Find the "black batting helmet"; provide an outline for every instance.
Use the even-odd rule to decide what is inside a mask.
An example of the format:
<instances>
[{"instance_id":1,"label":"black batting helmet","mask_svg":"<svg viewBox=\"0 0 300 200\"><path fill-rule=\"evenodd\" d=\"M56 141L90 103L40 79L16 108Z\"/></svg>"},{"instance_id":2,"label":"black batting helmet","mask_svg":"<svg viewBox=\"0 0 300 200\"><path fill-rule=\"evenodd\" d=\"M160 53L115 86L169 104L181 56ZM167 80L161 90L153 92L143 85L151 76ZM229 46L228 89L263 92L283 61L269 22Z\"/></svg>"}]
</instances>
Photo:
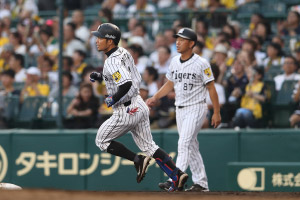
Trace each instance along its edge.
<instances>
[{"instance_id":1,"label":"black batting helmet","mask_svg":"<svg viewBox=\"0 0 300 200\"><path fill-rule=\"evenodd\" d=\"M115 25L111 23L102 23L97 29L97 31L92 31L92 34L97 37L101 38L112 39L115 45L118 45L119 42L121 37L121 33L119 28Z\"/></svg>"},{"instance_id":2,"label":"black batting helmet","mask_svg":"<svg viewBox=\"0 0 300 200\"><path fill-rule=\"evenodd\" d=\"M195 32L195 31L189 28L181 28L178 32L177 34L173 35L173 37L178 38L176 37L181 37L195 42L195 44L197 40L197 36Z\"/></svg>"}]
</instances>

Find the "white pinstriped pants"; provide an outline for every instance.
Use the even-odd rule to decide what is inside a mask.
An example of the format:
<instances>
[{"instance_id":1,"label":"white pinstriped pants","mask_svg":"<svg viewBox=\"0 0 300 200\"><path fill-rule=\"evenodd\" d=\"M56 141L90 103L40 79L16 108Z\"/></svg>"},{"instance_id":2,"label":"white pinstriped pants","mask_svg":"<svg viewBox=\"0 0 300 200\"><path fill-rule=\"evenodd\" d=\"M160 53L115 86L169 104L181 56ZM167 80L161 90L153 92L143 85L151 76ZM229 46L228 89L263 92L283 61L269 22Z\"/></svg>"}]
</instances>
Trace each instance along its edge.
<instances>
[{"instance_id":1,"label":"white pinstriped pants","mask_svg":"<svg viewBox=\"0 0 300 200\"><path fill-rule=\"evenodd\" d=\"M178 154L176 162L176 166L182 171L186 171L189 165L192 175L192 180L194 184L198 184L208 189L207 174L206 176L205 168L202 157L199 150L199 144L197 138L197 136L202 126L207 113L207 104L205 103L198 104L181 108L176 107L176 118L179 135L178 148Z\"/></svg>"},{"instance_id":2,"label":"white pinstriped pants","mask_svg":"<svg viewBox=\"0 0 300 200\"><path fill-rule=\"evenodd\" d=\"M149 109L139 94L138 96L131 98L131 105L127 106L127 107L122 104L118 106L113 108L113 112L112 116L103 123L98 130L95 142L101 151L106 151L112 140L121 137L129 131L131 131L134 140L139 149L147 155L152 157L155 152L159 147L157 146L153 140L150 127L149 116ZM128 108L132 109L138 107L138 111L131 115L126 112Z\"/></svg>"}]
</instances>

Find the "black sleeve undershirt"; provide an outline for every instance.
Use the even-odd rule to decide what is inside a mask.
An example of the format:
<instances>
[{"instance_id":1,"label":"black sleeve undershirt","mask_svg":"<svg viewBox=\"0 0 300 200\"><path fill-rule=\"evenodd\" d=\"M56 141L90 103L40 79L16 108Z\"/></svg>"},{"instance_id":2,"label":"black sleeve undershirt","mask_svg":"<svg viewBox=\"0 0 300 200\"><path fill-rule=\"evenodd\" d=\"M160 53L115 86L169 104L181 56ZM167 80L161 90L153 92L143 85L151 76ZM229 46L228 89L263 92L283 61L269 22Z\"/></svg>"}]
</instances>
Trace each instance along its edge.
<instances>
[{"instance_id":1,"label":"black sleeve undershirt","mask_svg":"<svg viewBox=\"0 0 300 200\"><path fill-rule=\"evenodd\" d=\"M121 85L120 85L118 90L112 97L115 103L116 102L117 102L130 90L132 83L133 82L129 81L125 83Z\"/></svg>"}]
</instances>

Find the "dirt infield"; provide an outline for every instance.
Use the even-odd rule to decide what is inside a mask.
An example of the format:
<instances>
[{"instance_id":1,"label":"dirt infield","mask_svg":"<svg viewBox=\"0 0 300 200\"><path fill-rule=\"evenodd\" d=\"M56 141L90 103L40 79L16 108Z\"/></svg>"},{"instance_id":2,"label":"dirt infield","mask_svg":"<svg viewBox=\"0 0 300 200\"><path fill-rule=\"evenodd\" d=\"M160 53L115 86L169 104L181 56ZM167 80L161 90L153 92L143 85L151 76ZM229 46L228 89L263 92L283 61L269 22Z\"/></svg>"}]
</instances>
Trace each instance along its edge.
<instances>
[{"instance_id":1,"label":"dirt infield","mask_svg":"<svg viewBox=\"0 0 300 200\"><path fill-rule=\"evenodd\" d=\"M183 192L177 193L155 192L101 192L79 191L48 190L28 190L14 191L0 190L0 200L99 200L103 199L108 200L171 200L214 200L269 200L273 199L288 200L293 200L300 199L300 193L282 193L260 192L220 192L198 193L191 193Z\"/></svg>"}]
</instances>

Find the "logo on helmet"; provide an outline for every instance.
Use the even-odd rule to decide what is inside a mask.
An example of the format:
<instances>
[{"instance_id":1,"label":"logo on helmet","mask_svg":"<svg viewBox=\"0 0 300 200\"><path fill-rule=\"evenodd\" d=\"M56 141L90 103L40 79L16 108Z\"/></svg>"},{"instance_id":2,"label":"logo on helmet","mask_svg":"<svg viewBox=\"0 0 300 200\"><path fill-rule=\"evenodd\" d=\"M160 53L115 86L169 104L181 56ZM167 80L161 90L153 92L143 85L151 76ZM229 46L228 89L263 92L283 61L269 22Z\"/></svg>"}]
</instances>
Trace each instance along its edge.
<instances>
[{"instance_id":1,"label":"logo on helmet","mask_svg":"<svg viewBox=\"0 0 300 200\"><path fill-rule=\"evenodd\" d=\"M116 36L107 34L106 33L105 38L116 39Z\"/></svg>"},{"instance_id":2,"label":"logo on helmet","mask_svg":"<svg viewBox=\"0 0 300 200\"><path fill-rule=\"evenodd\" d=\"M178 33L179 34L183 34L184 30L184 28L183 28L179 30Z\"/></svg>"},{"instance_id":3,"label":"logo on helmet","mask_svg":"<svg viewBox=\"0 0 300 200\"><path fill-rule=\"evenodd\" d=\"M5 151L0 144L0 183L5 177L7 172L8 166L8 161L7 156Z\"/></svg>"}]
</instances>

